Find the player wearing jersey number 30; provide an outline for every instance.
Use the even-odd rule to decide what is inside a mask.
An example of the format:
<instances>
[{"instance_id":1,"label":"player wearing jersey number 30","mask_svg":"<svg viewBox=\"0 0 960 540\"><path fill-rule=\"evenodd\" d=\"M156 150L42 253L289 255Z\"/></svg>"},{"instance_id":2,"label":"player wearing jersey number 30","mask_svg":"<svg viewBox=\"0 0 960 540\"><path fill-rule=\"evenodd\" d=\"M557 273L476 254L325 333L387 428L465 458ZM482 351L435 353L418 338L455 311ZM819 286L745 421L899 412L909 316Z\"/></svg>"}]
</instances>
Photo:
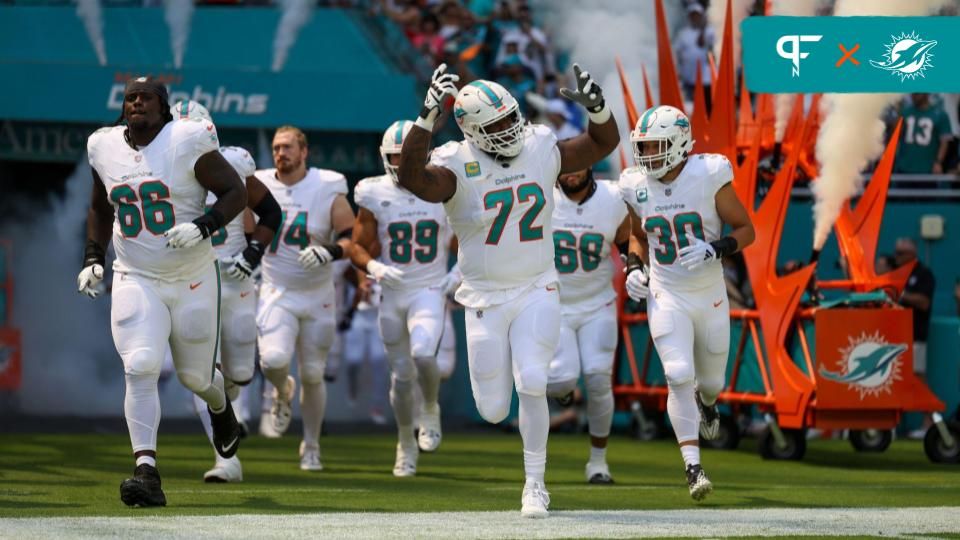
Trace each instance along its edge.
<instances>
[{"instance_id":1,"label":"player wearing jersey number 30","mask_svg":"<svg viewBox=\"0 0 960 540\"><path fill-rule=\"evenodd\" d=\"M634 300L647 299L649 328L663 367L668 386L667 410L681 449L690 495L700 501L713 490L700 464L698 432L705 439L717 438L719 426L716 399L724 384L729 344L729 310L720 259L746 247L754 241L754 230L747 213L733 189L733 169L727 157L717 154L689 155L693 148L689 119L680 111L670 106L661 106L644 111L631 135L636 166L623 171L619 181L621 195L631 209L633 236L627 268L627 291ZM728 236L722 236L724 224L732 229ZM650 266L649 280L641 262Z\"/></svg>"},{"instance_id":2,"label":"player wearing jersey number 30","mask_svg":"<svg viewBox=\"0 0 960 540\"><path fill-rule=\"evenodd\" d=\"M479 413L489 422L498 423L508 416L514 385L519 396L519 427L523 443L526 481L522 496L522 516L547 517L549 497L544 484L549 417L546 398L549 364L554 354L560 331L558 277L554 265L552 214L554 209L553 185L560 173L586 169L611 152L619 142L618 128L603 98L600 87L575 64L576 90L562 89L563 95L588 109L590 121L587 133L559 142L546 126L526 125L515 98L496 82L477 80L456 91L457 75L447 74L443 64L434 73L420 116L404 141L398 174L400 185L428 202L441 202L459 242L458 259L463 280L454 297L465 306L468 359L472 391ZM452 96L456 96L452 112L466 140L448 143L434 150L427 164L432 128L444 104Z\"/></svg>"},{"instance_id":3,"label":"player wearing jersey number 30","mask_svg":"<svg viewBox=\"0 0 960 540\"><path fill-rule=\"evenodd\" d=\"M94 298L102 279L106 248L112 232L116 255L112 293L111 324L115 344L124 364L126 388L124 411L136 460L135 474L121 483L121 500L129 506L163 506L166 502L156 465L156 439L161 410L157 385L166 350L169 346L180 382L206 402L212 420L215 450L225 459L234 456L239 445L240 429L224 390L224 378L215 366L219 356L220 276L209 236L235 218L246 205L247 193L236 172L219 151L219 143L214 125L206 120L173 122L165 86L149 77L129 80L125 88L121 125L98 130L88 139L88 157L93 170L93 188L87 226L87 244L77 289ZM218 197L208 212L203 209L208 190Z\"/></svg>"}]
</instances>

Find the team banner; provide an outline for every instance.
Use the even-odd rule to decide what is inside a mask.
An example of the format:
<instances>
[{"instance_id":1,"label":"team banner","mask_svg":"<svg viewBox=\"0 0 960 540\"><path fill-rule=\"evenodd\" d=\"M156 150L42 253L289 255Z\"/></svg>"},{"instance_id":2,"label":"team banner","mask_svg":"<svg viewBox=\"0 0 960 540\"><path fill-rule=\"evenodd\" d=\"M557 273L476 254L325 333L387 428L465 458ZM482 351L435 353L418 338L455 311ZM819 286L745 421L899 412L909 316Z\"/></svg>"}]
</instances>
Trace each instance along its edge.
<instances>
[{"instance_id":1,"label":"team banner","mask_svg":"<svg viewBox=\"0 0 960 540\"><path fill-rule=\"evenodd\" d=\"M960 56L960 26L956 17L776 17L749 17L742 23L743 57L747 88L754 92L779 93L811 93L815 92L866 93L960 92L960 70L956 69Z\"/></svg>"}]
</instances>

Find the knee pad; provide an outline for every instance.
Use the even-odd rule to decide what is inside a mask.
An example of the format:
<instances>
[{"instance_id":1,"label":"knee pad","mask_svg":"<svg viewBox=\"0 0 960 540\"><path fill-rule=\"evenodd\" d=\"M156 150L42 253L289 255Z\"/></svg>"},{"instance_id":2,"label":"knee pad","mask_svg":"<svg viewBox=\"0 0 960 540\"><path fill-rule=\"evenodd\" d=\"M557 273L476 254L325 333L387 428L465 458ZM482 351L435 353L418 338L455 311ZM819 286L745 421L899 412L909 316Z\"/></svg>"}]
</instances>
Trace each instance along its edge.
<instances>
[{"instance_id":1,"label":"knee pad","mask_svg":"<svg viewBox=\"0 0 960 540\"><path fill-rule=\"evenodd\" d=\"M598 396L602 396L608 393L612 393L612 381L610 373L589 373L584 376L586 389L589 397Z\"/></svg>"},{"instance_id":2,"label":"knee pad","mask_svg":"<svg viewBox=\"0 0 960 540\"><path fill-rule=\"evenodd\" d=\"M278 348L262 348L260 351L260 364L263 369L282 369L288 367L292 357L292 351L290 352L284 351Z\"/></svg>"},{"instance_id":3,"label":"knee pad","mask_svg":"<svg viewBox=\"0 0 960 540\"><path fill-rule=\"evenodd\" d=\"M680 351L674 350L661 355L661 361L663 366L664 374L668 384L676 386L694 382L695 375L692 358L686 357Z\"/></svg>"},{"instance_id":4,"label":"knee pad","mask_svg":"<svg viewBox=\"0 0 960 540\"><path fill-rule=\"evenodd\" d=\"M141 348L130 351L126 354L125 363L125 373L129 375L156 375L157 377L161 373L164 357L157 351L145 348Z\"/></svg>"},{"instance_id":5,"label":"knee pad","mask_svg":"<svg viewBox=\"0 0 960 540\"><path fill-rule=\"evenodd\" d=\"M518 371L518 376L515 382L517 392L529 395L536 396L545 395L547 387L548 375L548 371L545 366L539 366L534 365L530 366L522 366Z\"/></svg>"},{"instance_id":6,"label":"knee pad","mask_svg":"<svg viewBox=\"0 0 960 540\"><path fill-rule=\"evenodd\" d=\"M668 384L675 385L682 385L694 380L694 364L692 356L692 343L675 343L682 338L675 333L674 313L670 311L659 311L651 314L649 321L650 332L656 346Z\"/></svg>"},{"instance_id":7,"label":"knee pad","mask_svg":"<svg viewBox=\"0 0 960 540\"><path fill-rule=\"evenodd\" d=\"M404 381L413 381L417 375L417 367L413 360L408 356L404 354L396 356L397 357L392 356L388 359L393 376L399 380Z\"/></svg>"},{"instance_id":8,"label":"knee pad","mask_svg":"<svg viewBox=\"0 0 960 540\"><path fill-rule=\"evenodd\" d=\"M325 355L312 355L312 358L304 358L300 365L300 378L303 384L318 384L324 381L324 376L326 360Z\"/></svg>"},{"instance_id":9,"label":"knee pad","mask_svg":"<svg viewBox=\"0 0 960 540\"><path fill-rule=\"evenodd\" d=\"M706 348L711 354L723 356L725 361L729 351L730 333L729 318L715 318L708 322L706 331L707 339Z\"/></svg>"},{"instance_id":10,"label":"knee pad","mask_svg":"<svg viewBox=\"0 0 960 540\"><path fill-rule=\"evenodd\" d=\"M485 336L474 338L468 344L469 352L469 356L472 360L470 368L473 378L480 382L495 379L501 372L503 362L502 355L502 342L496 336L486 335ZM483 361L488 358L492 361Z\"/></svg>"},{"instance_id":11,"label":"knee pad","mask_svg":"<svg viewBox=\"0 0 960 540\"><path fill-rule=\"evenodd\" d=\"M413 398L416 382L412 379L406 380L400 379L395 373L391 377L391 391L395 398L398 397L404 397Z\"/></svg>"},{"instance_id":12,"label":"knee pad","mask_svg":"<svg viewBox=\"0 0 960 540\"><path fill-rule=\"evenodd\" d=\"M510 404L510 396L505 400L501 399L495 400L486 399L485 401L477 400L477 408L482 418L487 422L495 424L499 423L506 419L509 414Z\"/></svg>"},{"instance_id":13,"label":"knee pad","mask_svg":"<svg viewBox=\"0 0 960 540\"><path fill-rule=\"evenodd\" d=\"M125 327L132 326L144 320L146 316L146 309L144 309L148 301L143 292L138 288L134 286L129 286L119 290L115 289L112 300L111 307L111 318L114 325Z\"/></svg>"},{"instance_id":14,"label":"knee pad","mask_svg":"<svg viewBox=\"0 0 960 540\"><path fill-rule=\"evenodd\" d=\"M574 379L564 381L548 383L546 387L546 394L551 397L563 397L573 391L576 386L577 381Z\"/></svg>"},{"instance_id":15,"label":"knee pad","mask_svg":"<svg viewBox=\"0 0 960 540\"><path fill-rule=\"evenodd\" d=\"M177 371L178 378L185 387L195 393L201 393L207 390L212 381L209 372L205 373L200 373L196 370L185 369Z\"/></svg>"},{"instance_id":16,"label":"knee pad","mask_svg":"<svg viewBox=\"0 0 960 540\"><path fill-rule=\"evenodd\" d=\"M246 345L250 345L255 342L257 333L256 324L256 320L253 312L248 310L237 312L233 312L228 315L223 322L222 327L222 333L223 339L242 346Z\"/></svg>"}]
</instances>

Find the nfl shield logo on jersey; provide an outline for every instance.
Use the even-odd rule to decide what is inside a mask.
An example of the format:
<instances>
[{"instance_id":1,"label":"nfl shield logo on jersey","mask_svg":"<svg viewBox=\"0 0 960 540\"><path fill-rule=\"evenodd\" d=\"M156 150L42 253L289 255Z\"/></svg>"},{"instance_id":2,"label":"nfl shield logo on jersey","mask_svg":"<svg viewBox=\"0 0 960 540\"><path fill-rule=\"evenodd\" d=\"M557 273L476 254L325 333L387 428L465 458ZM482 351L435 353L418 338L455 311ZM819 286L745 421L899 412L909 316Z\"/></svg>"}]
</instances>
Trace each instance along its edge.
<instances>
[{"instance_id":1,"label":"nfl shield logo on jersey","mask_svg":"<svg viewBox=\"0 0 960 540\"><path fill-rule=\"evenodd\" d=\"M647 201L648 197L647 188L638 188L636 191L636 199L638 203L642 203Z\"/></svg>"}]
</instances>

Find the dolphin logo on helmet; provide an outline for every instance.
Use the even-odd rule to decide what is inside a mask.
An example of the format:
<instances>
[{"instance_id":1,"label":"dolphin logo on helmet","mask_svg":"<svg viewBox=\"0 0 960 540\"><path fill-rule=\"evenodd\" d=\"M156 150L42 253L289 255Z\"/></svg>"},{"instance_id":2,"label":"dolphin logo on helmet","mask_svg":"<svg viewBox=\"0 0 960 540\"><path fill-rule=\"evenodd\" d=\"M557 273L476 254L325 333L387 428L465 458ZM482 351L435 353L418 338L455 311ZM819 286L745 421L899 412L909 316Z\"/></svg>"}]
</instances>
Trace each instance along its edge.
<instances>
[{"instance_id":1,"label":"dolphin logo on helmet","mask_svg":"<svg viewBox=\"0 0 960 540\"><path fill-rule=\"evenodd\" d=\"M689 118L677 108L669 106L659 106L647 110L640 116L634 129L629 136L633 146L635 163L642 173L653 178L659 179L681 162L692 152L694 143L691 132ZM657 151L648 155L643 152L643 145L648 143L657 144Z\"/></svg>"}]
</instances>

